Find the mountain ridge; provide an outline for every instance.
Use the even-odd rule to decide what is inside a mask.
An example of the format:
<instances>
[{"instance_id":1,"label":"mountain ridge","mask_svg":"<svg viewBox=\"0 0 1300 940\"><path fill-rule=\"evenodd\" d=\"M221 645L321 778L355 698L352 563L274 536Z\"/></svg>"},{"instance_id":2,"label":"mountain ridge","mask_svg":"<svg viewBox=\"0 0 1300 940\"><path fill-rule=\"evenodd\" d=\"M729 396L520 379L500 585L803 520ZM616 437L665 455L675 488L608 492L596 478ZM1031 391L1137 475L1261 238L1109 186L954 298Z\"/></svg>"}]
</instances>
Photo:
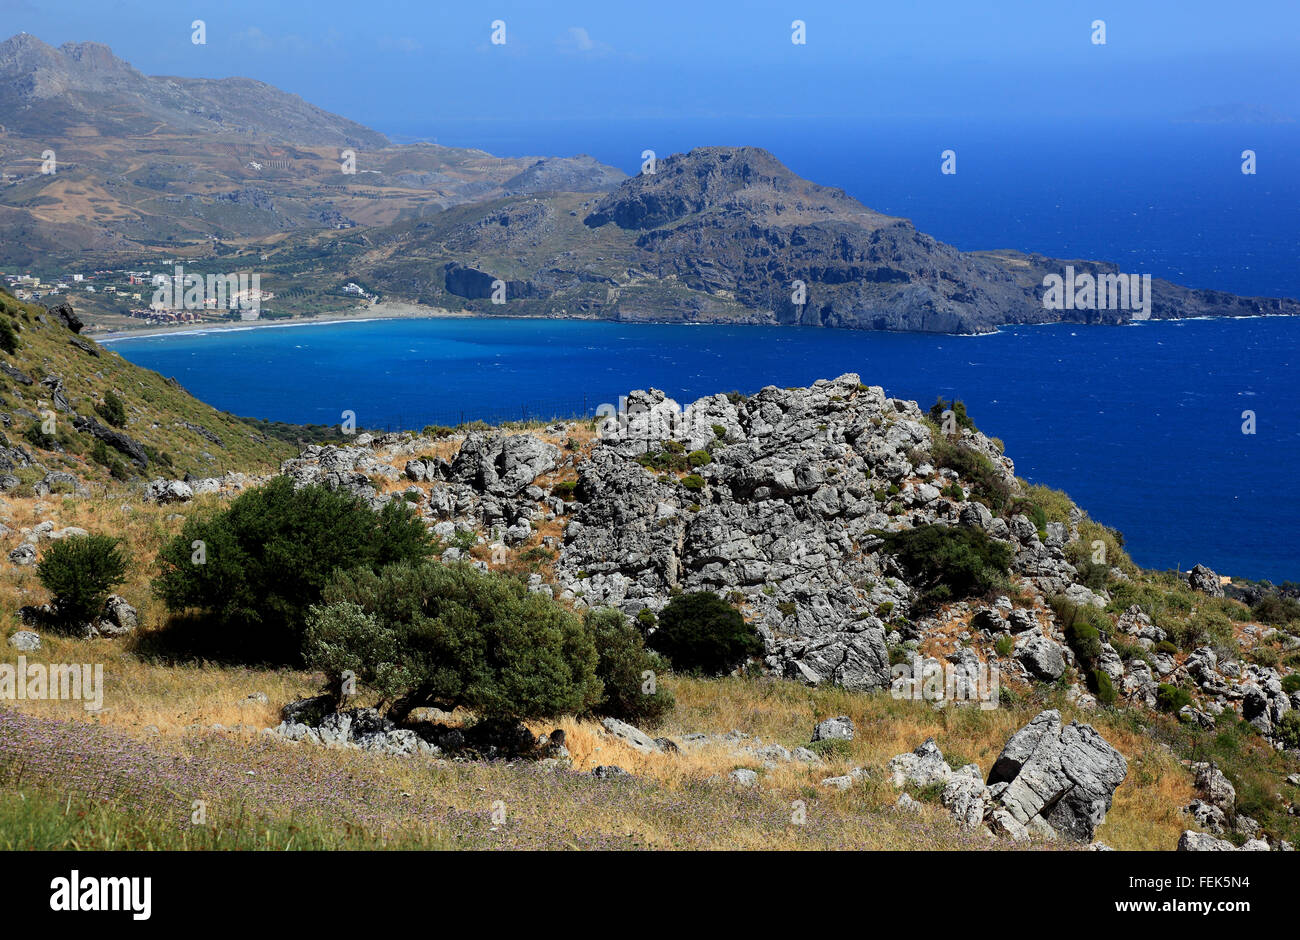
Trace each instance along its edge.
<instances>
[{"instance_id":1,"label":"mountain ridge","mask_svg":"<svg viewBox=\"0 0 1300 940\"><path fill-rule=\"evenodd\" d=\"M1300 303L1291 298L1245 297L1153 279L1145 304L1091 301L1058 309L1044 301L1048 278L1134 278L1106 261L1071 261L1013 251L961 251L836 189L798 177L771 153L756 147L702 147L658 160L653 171L630 177L587 156L510 158L428 144L392 145L384 135L253 79L193 79L145 76L99 43L68 43L58 49L22 33L0 44L0 210L7 229L20 235L0 243L0 263L30 265L48 260L91 259L106 267L169 257L190 264L259 265L266 289L282 297L276 316L324 310L350 303L340 290L350 281L404 301L485 315L600 318L630 321L753 323L901 331L980 333L1015 323L1125 323L1133 319L1300 314ZM35 170L46 147L58 154L57 173ZM93 317L112 310L105 300L86 295ZM341 159L344 147L355 148L355 166Z\"/></svg>"}]
</instances>

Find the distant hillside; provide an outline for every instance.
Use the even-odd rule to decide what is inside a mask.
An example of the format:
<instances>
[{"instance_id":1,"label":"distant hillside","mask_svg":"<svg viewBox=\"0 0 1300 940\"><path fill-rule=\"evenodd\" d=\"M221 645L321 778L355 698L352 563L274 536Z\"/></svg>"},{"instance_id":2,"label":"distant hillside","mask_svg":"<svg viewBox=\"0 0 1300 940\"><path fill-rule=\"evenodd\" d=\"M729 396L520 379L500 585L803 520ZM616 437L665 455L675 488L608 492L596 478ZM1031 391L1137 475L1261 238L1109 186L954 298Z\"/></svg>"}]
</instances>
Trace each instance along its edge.
<instances>
[{"instance_id":1,"label":"distant hillside","mask_svg":"<svg viewBox=\"0 0 1300 940\"><path fill-rule=\"evenodd\" d=\"M630 177L587 156L499 158L480 151L419 144L393 147L384 136L264 84L245 79L204 80L145 76L94 42L55 48L22 33L0 44L0 262L54 281L87 269L148 269L173 261L210 271L258 271L274 300L264 316L289 316L356 307L358 294L343 290L353 280L369 294L484 314L585 317L637 321L758 323L905 331L980 333L1011 323L1122 323L1134 318L1300 314L1297 301L1190 289L1152 278L1149 308L1092 301L1050 309L1044 302L1046 276L1142 276L1102 261L1056 259L1010 251L964 252L865 206L845 193L800 178L767 151L750 147L704 147L660 160L655 173ZM132 325L123 314L144 304L83 287L69 290L100 324ZM50 149L57 157L57 173L43 173L40 155Z\"/></svg>"},{"instance_id":2,"label":"distant hillside","mask_svg":"<svg viewBox=\"0 0 1300 940\"><path fill-rule=\"evenodd\" d=\"M103 137L150 134L162 123L177 133L251 137L260 140L366 148L387 146L386 136L264 83L244 78L210 79L146 76L114 56L110 48L94 42L68 43L56 49L25 32L0 43L0 121L13 131L25 135L62 134L73 128L88 129Z\"/></svg>"},{"instance_id":3,"label":"distant hillside","mask_svg":"<svg viewBox=\"0 0 1300 940\"><path fill-rule=\"evenodd\" d=\"M1010 251L966 253L918 231L909 221L878 214L841 191L803 180L762 149L709 147L661 159L654 174L641 174L600 198L571 194L529 195L464 206L437 216L368 233L371 248L355 255L348 270L379 289L425 303L492 314L589 317L634 320L771 323L870 329L966 333L987 331L1003 324L1056 322L1119 323L1133 318L1131 309L1045 309L1043 278L1072 266L1080 274L1119 274L1118 266L1104 262L1060 260ZM1153 278L1150 318L1300 313L1296 301L1189 289ZM506 304L491 303L493 281L506 282ZM805 303L794 302L798 281L806 287Z\"/></svg>"},{"instance_id":4,"label":"distant hillside","mask_svg":"<svg viewBox=\"0 0 1300 940\"><path fill-rule=\"evenodd\" d=\"M383 134L309 104L299 97L245 77L216 80L145 76L99 43L71 43L55 49L31 35L20 34L0 43L0 223L7 237L0 239L0 265L25 267L93 256L100 267L175 255L191 260L222 256L275 241L288 233L339 232L425 217L451 206L505 195L557 190L599 192L614 188L626 175L589 158L498 158L481 151L421 143L394 147ZM43 172L42 153L54 151L56 173ZM343 151L354 151L354 162L344 163Z\"/></svg>"},{"instance_id":5,"label":"distant hillside","mask_svg":"<svg viewBox=\"0 0 1300 940\"><path fill-rule=\"evenodd\" d=\"M77 485L68 474L80 481L162 477L175 478L190 473L203 477L271 469L298 449L284 438L293 437L293 427L263 427L219 411L195 399L172 380L129 363L118 354L79 335L80 322L69 306L51 310L20 302L0 290L0 490L8 492L44 484L54 490ZM110 396L115 396L123 408L116 413Z\"/></svg>"}]
</instances>

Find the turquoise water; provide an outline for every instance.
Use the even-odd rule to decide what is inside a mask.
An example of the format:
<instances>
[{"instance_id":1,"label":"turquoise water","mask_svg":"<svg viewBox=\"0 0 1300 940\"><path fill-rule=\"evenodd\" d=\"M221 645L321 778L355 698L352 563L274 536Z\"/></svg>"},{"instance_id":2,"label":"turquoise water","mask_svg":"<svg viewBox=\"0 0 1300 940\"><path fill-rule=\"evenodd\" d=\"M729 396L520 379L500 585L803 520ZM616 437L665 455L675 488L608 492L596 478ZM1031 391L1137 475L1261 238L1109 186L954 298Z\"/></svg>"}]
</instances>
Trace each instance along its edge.
<instances>
[{"instance_id":1,"label":"turquoise water","mask_svg":"<svg viewBox=\"0 0 1300 940\"><path fill-rule=\"evenodd\" d=\"M1150 322L1120 327L1043 326L1009 328L993 336L965 337L768 327L629 325L605 322L465 318L314 325L136 338L112 343L129 360L175 378L202 399L233 413L295 422L338 423L344 411L355 411L359 426L418 428L433 423L589 412L634 388L659 387L682 402L720 391L754 391L765 385L796 386L851 371L895 396L931 403L937 395L962 398L981 429L1004 440L1021 476L1065 490L1094 517L1121 530L1136 561L1153 568L1207 564L1224 574L1300 581L1300 500L1293 473L1300 464L1300 424L1295 367L1300 356L1300 318ZM1242 434L1243 412L1256 414L1256 434Z\"/></svg>"}]
</instances>

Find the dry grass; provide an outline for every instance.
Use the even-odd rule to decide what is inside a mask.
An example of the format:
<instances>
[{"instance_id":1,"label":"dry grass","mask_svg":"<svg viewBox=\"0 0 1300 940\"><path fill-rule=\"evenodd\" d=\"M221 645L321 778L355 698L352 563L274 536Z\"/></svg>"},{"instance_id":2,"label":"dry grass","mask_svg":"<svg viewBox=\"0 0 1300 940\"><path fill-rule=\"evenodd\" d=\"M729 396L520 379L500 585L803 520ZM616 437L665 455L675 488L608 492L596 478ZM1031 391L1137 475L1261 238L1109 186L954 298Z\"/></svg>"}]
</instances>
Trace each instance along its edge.
<instances>
[{"instance_id":1,"label":"dry grass","mask_svg":"<svg viewBox=\"0 0 1300 940\"><path fill-rule=\"evenodd\" d=\"M715 735L737 730L768 744L805 745L817 720L848 714L859 730L847 756L817 767L795 762L765 767L760 759L720 743L684 748L681 753L642 755L612 738L594 721L561 719L576 772L613 763L637 775L635 781L596 781L579 773L541 773L526 765L447 764L268 741L259 730L277 724L282 703L317 691L322 678L302 671L227 667L204 663L165 665L135 657L127 640L78 640L45 634L43 649L28 660L104 664L104 710L91 714L79 702L18 702L7 705L30 714L86 722L123 732L151 750L191 749L195 734L212 739L203 754L220 753L225 763L261 762L291 774L350 774L387 794L408 793L468 815L487 813L494 793L507 802L522 828L493 833L487 845L551 845L541 834L556 829L563 845L687 846L701 848L968 848L984 846L984 837L960 832L938 806L926 806L918 818L895 810L896 791L883 778L886 761L934 736L954 767L974 760L986 773L1007 739L1045 706L1092 724L1129 759L1129 773L1097 838L1119 849L1172 849L1186 823L1178 811L1194 797L1189 773L1167 748L1138 732L1122 714L1078 711L1051 692L1017 707L936 709L927 704L765 678L710 680L673 677L664 680L679 704L655 733L678 739L692 731ZM5 553L20 540L19 530L45 520L123 536L134 559L129 580L119 591L140 610L145 636L165 623L165 612L147 586L158 549L182 527L181 515L207 510L218 498L209 496L183 507L157 507L114 496L88 498L7 499L0 507L0 520L15 530L3 543ZM0 565L0 606L9 613L47 599L32 568ZM819 787L819 781L855 767L864 767L872 778L846 793ZM761 777L756 791L740 791L726 776L739 766L753 768ZM789 825L790 808L799 799L808 806L809 826ZM954 617L945 633L953 643L966 620ZM15 662L18 653L5 644L0 661ZM555 725L541 721L533 730L548 731ZM490 838L475 828L473 839ZM266 704L249 698L264 693Z\"/></svg>"}]
</instances>

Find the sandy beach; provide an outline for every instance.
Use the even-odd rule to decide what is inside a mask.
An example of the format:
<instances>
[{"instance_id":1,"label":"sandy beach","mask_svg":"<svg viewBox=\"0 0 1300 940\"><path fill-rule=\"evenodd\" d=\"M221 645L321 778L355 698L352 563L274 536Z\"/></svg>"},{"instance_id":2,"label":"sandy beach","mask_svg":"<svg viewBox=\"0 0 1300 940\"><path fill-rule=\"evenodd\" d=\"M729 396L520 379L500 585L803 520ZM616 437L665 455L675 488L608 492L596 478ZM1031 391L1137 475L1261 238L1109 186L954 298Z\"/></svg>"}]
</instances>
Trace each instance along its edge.
<instances>
[{"instance_id":1,"label":"sandy beach","mask_svg":"<svg viewBox=\"0 0 1300 940\"><path fill-rule=\"evenodd\" d=\"M358 308L352 313L335 313L270 320L187 323L128 330L117 330L101 333L88 331L84 334L100 343L118 340L163 335L185 335L227 330L240 330L270 328L286 328L335 323L356 323L395 319L418 319L470 317L475 314L398 301L385 301L368 308Z\"/></svg>"}]
</instances>

